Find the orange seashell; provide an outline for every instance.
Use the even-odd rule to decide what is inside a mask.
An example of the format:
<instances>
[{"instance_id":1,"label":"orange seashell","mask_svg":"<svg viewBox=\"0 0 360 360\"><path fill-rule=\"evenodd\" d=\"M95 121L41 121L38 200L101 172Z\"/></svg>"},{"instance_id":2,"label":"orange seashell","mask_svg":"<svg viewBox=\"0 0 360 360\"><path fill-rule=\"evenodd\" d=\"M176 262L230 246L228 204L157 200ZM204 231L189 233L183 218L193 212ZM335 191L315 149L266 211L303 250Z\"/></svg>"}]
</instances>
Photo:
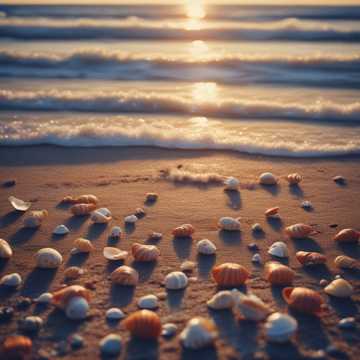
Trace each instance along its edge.
<instances>
[{"instance_id":1,"label":"orange seashell","mask_svg":"<svg viewBox=\"0 0 360 360\"><path fill-rule=\"evenodd\" d=\"M73 244L76 251L74 252L87 253L91 252L95 249L91 242L87 239L83 238L77 238L74 242Z\"/></svg>"},{"instance_id":2,"label":"orange seashell","mask_svg":"<svg viewBox=\"0 0 360 360\"><path fill-rule=\"evenodd\" d=\"M32 340L25 336L16 335L12 335L5 338L3 343L1 355L1 359L12 360L21 360L30 357L32 349Z\"/></svg>"},{"instance_id":3,"label":"orange seashell","mask_svg":"<svg viewBox=\"0 0 360 360\"><path fill-rule=\"evenodd\" d=\"M360 270L360 262L355 259L344 255L339 255L341 256L337 256L334 261L335 264L338 268L356 270Z\"/></svg>"},{"instance_id":4,"label":"orange seashell","mask_svg":"<svg viewBox=\"0 0 360 360\"><path fill-rule=\"evenodd\" d=\"M266 217L270 217L274 216L278 214L280 208L278 207L272 207L274 208L270 208L265 211L265 215Z\"/></svg>"},{"instance_id":5,"label":"orange seashell","mask_svg":"<svg viewBox=\"0 0 360 360\"><path fill-rule=\"evenodd\" d=\"M70 299L74 297L82 297L86 299L88 302L90 299L90 291L82 286L78 285L72 285L67 287L66 287L57 291L53 293L52 303L57 307L63 309L65 309Z\"/></svg>"},{"instance_id":6,"label":"orange seashell","mask_svg":"<svg viewBox=\"0 0 360 360\"><path fill-rule=\"evenodd\" d=\"M302 176L300 174L296 173L292 173L292 174L287 175L286 179L289 183L291 185L295 185L299 184L302 180Z\"/></svg>"},{"instance_id":7,"label":"orange seashell","mask_svg":"<svg viewBox=\"0 0 360 360\"><path fill-rule=\"evenodd\" d=\"M173 229L172 233L174 236L175 237L188 237L192 235L195 231L194 227L190 224L184 224L180 226Z\"/></svg>"},{"instance_id":8,"label":"orange seashell","mask_svg":"<svg viewBox=\"0 0 360 360\"><path fill-rule=\"evenodd\" d=\"M155 339L159 337L161 332L162 327L161 326L161 322L159 316L155 312L148 310L143 310L137 311L127 317L123 322L126 329L130 331L131 335L143 339Z\"/></svg>"},{"instance_id":9,"label":"orange seashell","mask_svg":"<svg viewBox=\"0 0 360 360\"><path fill-rule=\"evenodd\" d=\"M353 229L344 229L335 235L333 239L338 242L343 243L357 243L359 240L360 236L360 232Z\"/></svg>"},{"instance_id":10,"label":"orange seashell","mask_svg":"<svg viewBox=\"0 0 360 360\"><path fill-rule=\"evenodd\" d=\"M71 207L70 210L71 211L73 215L78 216L88 215L89 214L96 209L96 205L91 203L88 204L84 203L79 203L81 204L76 204Z\"/></svg>"},{"instance_id":11,"label":"orange seashell","mask_svg":"<svg viewBox=\"0 0 360 360\"><path fill-rule=\"evenodd\" d=\"M84 274L84 270L79 267L75 266L70 266L72 267L68 267L64 272L64 275L65 279L69 280L73 280L78 278Z\"/></svg>"},{"instance_id":12,"label":"orange seashell","mask_svg":"<svg viewBox=\"0 0 360 360\"><path fill-rule=\"evenodd\" d=\"M299 239L308 237L308 236L316 233L316 232L312 226L306 224L300 223L286 227L285 232L289 237L296 239Z\"/></svg>"},{"instance_id":13,"label":"orange seashell","mask_svg":"<svg viewBox=\"0 0 360 360\"><path fill-rule=\"evenodd\" d=\"M138 282L139 278L138 272L134 269L128 266L124 265L122 265L113 271L110 276L111 281L115 284L126 286L136 286Z\"/></svg>"},{"instance_id":14,"label":"orange seashell","mask_svg":"<svg viewBox=\"0 0 360 360\"><path fill-rule=\"evenodd\" d=\"M322 264L326 263L326 256L320 253L316 252L297 251L299 252L296 252L296 258L299 262L301 264L305 266Z\"/></svg>"},{"instance_id":15,"label":"orange seashell","mask_svg":"<svg viewBox=\"0 0 360 360\"><path fill-rule=\"evenodd\" d=\"M85 195L81 195L77 197L69 196L64 197L62 200L62 202L66 203L77 204L98 204L99 200L98 199L95 195L89 194Z\"/></svg>"},{"instance_id":16,"label":"orange seashell","mask_svg":"<svg viewBox=\"0 0 360 360\"><path fill-rule=\"evenodd\" d=\"M245 282L249 276L249 271L243 266L239 264L233 263L224 263L213 268L212 272L212 276L215 281L219 286L228 287L236 287L241 285L245 283Z\"/></svg>"},{"instance_id":17,"label":"orange seashell","mask_svg":"<svg viewBox=\"0 0 360 360\"><path fill-rule=\"evenodd\" d=\"M265 266L265 274L266 280L270 282L273 285L283 286L287 285L291 285L293 281L295 273L294 272L291 268L278 262L268 262Z\"/></svg>"},{"instance_id":18,"label":"orange seashell","mask_svg":"<svg viewBox=\"0 0 360 360\"><path fill-rule=\"evenodd\" d=\"M156 261L160 253L159 249L154 245L145 245L137 243L134 243L131 248L132 254L135 260L145 262Z\"/></svg>"},{"instance_id":19,"label":"orange seashell","mask_svg":"<svg viewBox=\"0 0 360 360\"><path fill-rule=\"evenodd\" d=\"M288 287L282 290L282 296L291 309L304 313L311 314L320 314L322 311L322 306L324 302L321 296L315 291L307 288L302 287L298 287L292 288L293 287Z\"/></svg>"}]
</instances>

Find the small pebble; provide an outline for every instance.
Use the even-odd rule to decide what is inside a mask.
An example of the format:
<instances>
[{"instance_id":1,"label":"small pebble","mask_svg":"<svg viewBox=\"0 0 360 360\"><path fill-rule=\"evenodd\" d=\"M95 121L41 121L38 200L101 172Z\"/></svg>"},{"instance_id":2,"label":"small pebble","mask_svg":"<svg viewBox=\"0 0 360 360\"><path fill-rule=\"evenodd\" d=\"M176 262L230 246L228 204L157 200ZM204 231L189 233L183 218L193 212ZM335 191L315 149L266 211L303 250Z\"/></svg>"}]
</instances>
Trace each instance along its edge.
<instances>
[{"instance_id":1,"label":"small pebble","mask_svg":"<svg viewBox=\"0 0 360 360\"><path fill-rule=\"evenodd\" d=\"M180 266L181 271L186 272L193 272L196 266L196 264L194 262L190 261L184 261Z\"/></svg>"},{"instance_id":2,"label":"small pebble","mask_svg":"<svg viewBox=\"0 0 360 360\"><path fill-rule=\"evenodd\" d=\"M14 313L14 308L12 307L1 307L0 310L0 322L6 321L10 320L13 317Z\"/></svg>"},{"instance_id":3,"label":"small pebble","mask_svg":"<svg viewBox=\"0 0 360 360\"><path fill-rule=\"evenodd\" d=\"M177 331L178 326L172 323L167 323L162 326L162 330L161 335L164 337L171 337L175 335Z\"/></svg>"},{"instance_id":4,"label":"small pebble","mask_svg":"<svg viewBox=\"0 0 360 360\"><path fill-rule=\"evenodd\" d=\"M252 225L252 231L254 232L259 232L257 233L262 232L263 232L263 228L262 227L259 223L256 223Z\"/></svg>"},{"instance_id":5,"label":"small pebble","mask_svg":"<svg viewBox=\"0 0 360 360\"><path fill-rule=\"evenodd\" d=\"M146 214L145 210L141 208L137 208L134 213L135 216L140 219L141 218L143 218Z\"/></svg>"},{"instance_id":6,"label":"small pebble","mask_svg":"<svg viewBox=\"0 0 360 360\"><path fill-rule=\"evenodd\" d=\"M196 283L198 280L198 278L196 277L189 277L188 279L189 283Z\"/></svg>"},{"instance_id":7,"label":"small pebble","mask_svg":"<svg viewBox=\"0 0 360 360\"><path fill-rule=\"evenodd\" d=\"M106 315L106 319L112 321L116 321L122 319L126 316L122 310L118 308L111 308L107 310Z\"/></svg>"},{"instance_id":8,"label":"small pebble","mask_svg":"<svg viewBox=\"0 0 360 360\"><path fill-rule=\"evenodd\" d=\"M10 179L3 181L2 184L3 187L12 187L16 185L16 180L14 179Z\"/></svg>"},{"instance_id":9,"label":"small pebble","mask_svg":"<svg viewBox=\"0 0 360 360\"><path fill-rule=\"evenodd\" d=\"M84 345L84 338L82 336L78 334L75 334L71 336L69 340L70 341L70 345L72 349L78 349L83 347Z\"/></svg>"},{"instance_id":10,"label":"small pebble","mask_svg":"<svg viewBox=\"0 0 360 360\"><path fill-rule=\"evenodd\" d=\"M45 305L50 304L52 301L53 297L54 296L50 293L47 292L42 294L37 298L36 297L35 302L39 303L37 304Z\"/></svg>"},{"instance_id":11,"label":"small pebble","mask_svg":"<svg viewBox=\"0 0 360 360\"><path fill-rule=\"evenodd\" d=\"M42 326L43 325L43 321L40 317L36 316L27 316L25 319L21 320L19 320L18 325L20 330L26 332L38 332Z\"/></svg>"},{"instance_id":12,"label":"small pebble","mask_svg":"<svg viewBox=\"0 0 360 360\"><path fill-rule=\"evenodd\" d=\"M301 203L301 207L306 210L310 210L313 209L313 206L311 202L306 200Z\"/></svg>"},{"instance_id":13,"label":"small pebble","mask_svg":"<svg viewBox=\"0 0 360 360\"><path fill-rule=\"evenodd\" d=\"M330 283L325 279L321 279L319 283L320 286L324 287L328 285Z\"/></svg>"},{"instance_id":14,"label":"small pebble","mask_svg":"<svg viewBox=\"0 0 360 360\"><path fill-rule=\"evenodd\" d=\"M146 202L153 202L157 201L158 197L158 194L156 193L147 193L146 196Z\"/></svg>"},{"instance_id":15,"label":"small pebble","mask_svg":"<svg viewBox=\"0 0 360 360\"><path fill-rule=\"evenodd\" d=\"M250 243L249 245L248 243L248 249L252 251L256 251L260 249L259 248L258 245L254 243Z\"/></svg>"},{"instance_id":16,"label":"small pebble","mask_svg":"<svg viewBox=\"0 0 360 360\"><path fill-rule=\"evenodd\" d=\"M251 261L255 263L261 263L262 261L262 259L260 254L256 253L257 254L254 254Z\"/></svg>"},{"instance_id":17,"label":"small pebble","mask_svg":"<svg viewBox=\"0 0 360 360\"><path fill-rule=\"evenodd\" d=\"M16 308L20 310L24 310L30 307L32 303L32 300L30 298L26 297L19 297L16 301Z\"/></svg>"},{"instance_id":18,"label":"small pebble","mask_svg":"<svg viewBox=\"0 0 360 360\"><path fill-rule=\"evenodd\" d=\"M167 294L166 292L162 292L155 295L157 296L159 300L165 300L167 298Z\"/></svg>"},{"instance_id":19,"label":"small pebble","mask_svg":"<svg viewBox=\"0 0 360 360\"><path fill-rule=\"evenodd\" d=\"M338 324L339 328L346 329L354 329L356 326L356 321L354 317L347 317L342 319L341 319Z\"/></svg>"},{"instance_id":20,"label":"small pebble","mask_svg":"<svg viewBox=\"0 0 360 360\"><path fill-rule=\"evenodd\" d=\"M121 352L122 342L121 338L119 335L115 334L109 334L102 339L99 344L101 353L105 355L109 355L113 356L117 355Z\"/></svg>"},{"instance_id":21,"label":"small pebble","mask_svg":"<svg viewBox=\"0 0 360 360\"><path fill-rule=\"evenodd\" d=\"M342 278L340 274L337 274L335 277L335 279L341 279Z\"/></svg>"},{"instance_id":22,"label":"small pebble","mask_svg":"<svg viewBox=\"0 0 360 360\"><path fill-rule=\"evenodd\" d=\"M148 236L148 240L154 241L158 241L161 240L163 235L161 234L163 233L155 232L151 232Z\"/></svg>"},{"instance_id":23,"label":"small pebble","mask_svg":"<svg viewBox=\"0 0 360 360\"><path fill-rule=\"evenodd\" d=\"M344 184L346 183L346 179L343 176L339 175L334 177L333 176L333 181L336 183L340 184Z\"/></svg>"}]
</instances>

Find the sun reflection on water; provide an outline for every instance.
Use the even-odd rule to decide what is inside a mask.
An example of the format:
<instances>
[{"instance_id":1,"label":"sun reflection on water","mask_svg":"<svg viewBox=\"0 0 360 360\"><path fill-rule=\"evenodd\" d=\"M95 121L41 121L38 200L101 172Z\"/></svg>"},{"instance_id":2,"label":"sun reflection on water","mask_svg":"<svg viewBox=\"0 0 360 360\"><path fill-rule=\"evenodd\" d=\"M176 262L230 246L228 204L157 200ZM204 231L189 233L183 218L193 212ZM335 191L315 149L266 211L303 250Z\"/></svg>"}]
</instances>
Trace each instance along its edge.
<instances>
[{"instance_id":1,"label":"sun reflection on water","mask_svg":"<svg viewBox=\"0 0 360 360\"><path fill-rule=\"evenodd\" d=\"M206 15L206 13L203 1L201 0L188 0L186 6L186 13L188 18L197 19L203 19Z\"/></svg>"},{"instance_id":2,"label":"sun reflection on water","mask_svg":"<svg viewBox=\"0 0 360 360\"><path fill-rule=\"evenodd\" d=\"M217 99L219 94L218 93L218 88L216 83L212 82L198 82L200 83L195 83L192 87L192 97L193 101L198 103L201 102L216 102Z\"/></svg>"}]
</instances>

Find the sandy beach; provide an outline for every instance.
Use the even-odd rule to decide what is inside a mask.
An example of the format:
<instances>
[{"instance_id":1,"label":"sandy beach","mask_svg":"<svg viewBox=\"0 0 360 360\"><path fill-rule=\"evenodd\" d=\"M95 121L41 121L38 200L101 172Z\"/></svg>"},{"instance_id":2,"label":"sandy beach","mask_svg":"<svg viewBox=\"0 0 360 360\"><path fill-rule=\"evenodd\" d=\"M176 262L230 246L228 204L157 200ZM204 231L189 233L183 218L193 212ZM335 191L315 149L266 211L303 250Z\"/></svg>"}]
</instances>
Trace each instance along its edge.
<instances>
[{"instance_id":1,"label":"sandy beach","mask_svg":"<svg viewBox=\"0 0 360 360\"><path fill-rule=\"evenodd\" d=\"M119 333L124 341L120 359L287 359L326 358L358 359L360 330L339 330L338 319L350 316L359 317L360 287L359 274L335 269L333 261L337 255L346 254L356 258L360 258L359 245L337 246L331 237L342 228L359 228L360 189L360 157L309 159L268 158L261 156L248 156L230 152L175 150L147 148L66 148L47 146L0 148L0 166L1 182L16 178L16 186L0 188L0 238L6 239L14 249L14 256L8 261L0 261L1 275L13 272L20 273L24 281L18 291L10 292L1 287L0 296L2 306L14 306L19 296L34 298L46 291L55 291L64 281L63 270L72 265L82 266L87 272L75 283L93 285L90 317L84 322L69 321L62 312L51 307L42 309L34 304L23 310L17 309L12 320L0 324L0 343L5 335L17 333L17 320L31 314L38 314L45 322L39 334L33 337L35 359L39 353L51 359L95 359L100 357L98 342L109 333ZM253 252L246 246L253 242L257 244L264 262L270 259L266 249L276 240L285 240L291 253L287 263L296 273L294 284L318 290L329 305L329 312L320 318L294 314L299 323L299 330L293 341L284 345L271 345L265 340L263 324L237 320L231 311L209 311L205 303L218 290L209 273L214 265L226 262L236 262L245 266L252 272L245 289L255 293L276 310L287 311L287 307L281 296L281 289L272 287L264 279L263 268L251 263ZM192 260L198 264L194 274L199 280L190 284L184 291L170 291L157 310L163 324L169 322L177 323L179 333L190 318L199 315L213 319L220 333L214 348L197 351L183 350L177 336L169 340L162 338L157 342L147 342L131 339L120 323L113 325L106 322L105 313L109 307L118 306L128 315L137 309L136 301L143 295L162 293L166 291L162 283L166 274L178 269L184 260ZM150 231L163 232L163 237L157 244L161 252L159 262L149 265L133 262L130 256L126 263L139 271L141 283L134 289L118 288L111 285L108 274L122 262L109 262L102 257L102 249L107 243L128 251L133 242L145 243ZM71 217L68 207L58 204L65 195L95 194L100 200L100 207L107 207L112 211L113 219L109 225L92 225L87 217ZM195 173L213 173L223 176L236 176L241 182L240 192L226 193L221 183L211 182L207 183L175 182L163 176L176 167ZM49 216L40 228L34 231L22 228L22 213L13 211L7 199L11 195L33 202L32 209L48 209ZM353 284L355 292L351 299L336 300L325 295L319 283L321 279L332 280L338 273ZM64 262L58 271L35 269L34 253L42 247L54 247L64 256ZM283 227L300 222L313 225L319 233L311 238L295 241L284 238ZM327 257L327 265L307 270L299 264L293 255L299 250L323 252ZM92 241L96 250L87 257L70 255L73 239L84 237ZM217 220L223 216L241 217L241 232L225 233L217 230ZM200 256L196 254L195 242L206 237L217 245L216 256ZM173 239L171 229L184 223L192 223L196 230L193 239ZM258 175L268 170L280 177L279 186L263 187L257 184ZM137 222L133 229L124 227L124 217L139 207L145 208L146 216ZM85 347L75 351L70 349L67 338L76 333L84 337ZM302 174L304 179L299 187L290 187L283 177L294 172ZM116 244L109 239L110 228L116 224L127 230ZM280 220L265 220L264 211L273 206L280 206ZM71 232L63 237L52 236L52 230L59 224L66 224ZM157 192L160 198L152 206L144 204L146 192ZM264 228L264 235L254 237L250 226L258 221ZM303 200L310 200L315 208L306 212L300 205ZM338 185L331 178L342 174L347 180L346 184ZM324 350L325 355L317 351Z\"/></svg>"}]
</instances>

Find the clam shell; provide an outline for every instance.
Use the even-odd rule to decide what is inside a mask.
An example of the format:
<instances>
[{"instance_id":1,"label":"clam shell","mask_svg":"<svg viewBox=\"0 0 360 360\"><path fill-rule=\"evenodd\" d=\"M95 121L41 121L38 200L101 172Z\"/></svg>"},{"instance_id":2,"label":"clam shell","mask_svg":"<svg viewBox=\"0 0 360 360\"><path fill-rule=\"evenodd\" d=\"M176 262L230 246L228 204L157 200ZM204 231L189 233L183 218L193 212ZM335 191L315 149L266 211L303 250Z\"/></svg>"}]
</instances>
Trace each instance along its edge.
<instances>
[{"instance_id":1,"label":"clam shell","mask_svg":"<svg viewBox=\"0 0 360 360\"><path fill-rule=\"evenodd\" d=\"M289 183L291 185L295 185L299 184L302 180L302 176L300 174L296 173L290 173L292 174L287 175L286 179Z\"/></svg>"},{"instance_id":2,"label":"clam shell","mask_svg":"<svg viewBox=\"0 0 360 360\"><path fill-rule=\"evenodd\" d=\"M185 288L188 284L188 278L183 272L177 271L170 273L166 275L165 280L165 287L170 290L177 290Z\"/></svg>"},{"instance_id":3,"label":"clam shell","mask_svg":"<svg viewBox=\"0 0 360 360\"><path fill-rule=\"evenodd\" d=\"M120 354L122 346L122 340L120 336L121 335L113 334L109 334L102 339L99 344L101 353L106 356L115 356L119 354Z\"/></svg>"},{"instance_id":4,"label":"clam shell","mask_svg":"<svg viewBox=\"0 0 360 360\"><path fill-rule=\"evenodd\" d=\"M2 358L7 360L26 359L31 355L32 349L32 340L26 336L16 335L11 335L6 337L2 345Z\"/></svg>"},{"instance_id":5,"label":"clam shell","mask_svg":"<svg viewBox=\"0 0 360 360\"><path fill-rule=\"evenodd\" d=\"M132 336L137 337L141 339L155 339L159 337L161 333L161 322L159 317L154 311L146 310L140 310L133 313L126 318L123 322L126 329L130 332Z\"/></svg>"},{"instance_id":6,"label":"clam shell","mask_svg":"<svg viewBox=\"0 0 360 360\"><path fill-rule=\"evenodd\" d=\"M352 285L347 281L344 279L340 278L334 280L328 285L324 288L325 293L332 296L336 297L343 298L351 297L354 291Z\"/></svg>"},{"instance_id":7,"label":"clam shell","mask_svg":"<svg viewBox=\"0 0 360 360\"><path fill-rule=\"evenodd\" d=\"M78 296L73 296L69 301L65 308L65 313L68 318L74 320L82 320L86 318L89 310L89 305L87 301L84 297Z\"/></svg>"},{"instance_id":8,"label":"clam shell","mask_svg":"<svg viewBox=\"0 0 360 360\"><path fill-rule=\"evenodd\" d=\"M64 272L64 277L67 279L71 280L79 278L80 276L84 274L84 270L82 268L75 266L70 266L72 267L68 267Z\"/></svg>"},{"instance_id":9,"label":"clam shell","mask_svg":"<svg viewBox=\"0 0 360 360\"><path fill-rule=\"evenodd\" d=\"M21 276L17 273L10 273L12 274L4 275L0 280L0 285L11 287L17 287L21 285L22 281L22 280Z\"/></svg>"},{"instance_id":10,"label":"clam shell","mask_svg":"<svg viewBox=\"0 0 360 360\"><path fill-rule=\"evenodd\" d=\"M265 211L265 216L268 217L272 217L278 215L279 209L281 208L277 207L273 207L268 209Z\"/></svg>"},{"instance_id":11,"label":"clam shell","mask_svg":"<svg viewBox=\"0 0 360 360\"><path fill-rule=\"evenodd\" d=\"M117 226L115 226L111 229L110 236L112 238L119 238L121 235L122 231L121 227Z\"/></svg>"},{"instance_id":12,"label":"clam shell","mask_svg":"<svg viewBox=\"0 0 360 360\"><path fill-rule=\"evenodd\" d=\"M51 303L53 299L53 295L51 293L47 292L46 293L42 293L39 297L35 299L35 303L36 302L40 304L49 304Z\"/></svg>"},{"instance_id":13,"label":"clam shell","mask_svg":"<svg viewBox=\"0 0 360 360\"><path fill-rule=\"evenodd\" d=\"M82 286L78 285L71 285L54 292L53 295L52 303L57 307L63 310L65 310L69 302L72 298L79 297L83 298L87 301L91 300L90 299L90 295L91 295L90 291Z\"/></svg>"},{"instance_id":14,"label":"clam shell","mask_svg":"<svg viewBox=\"0 0 360 360\"><path fill-rule=\"evenodd\" d=\"M207 306L212 309L215 310L231 309L234 306L235 302L234 297L232 292L227 290L225 290L217 293L208 301L207 302Z\"/></svg>"},{"instance_id":15,"label":"clam shell","mask_svg":"<svg viewBox=\"0 0 360 360\"><path fill-rule=\"evenodd\" d=\"M233 263L225 263L212 268L212 276L215 281L219 286L226 287L236 287L244 284L249 276L249 271L243 266L239 264Z\"/></svg>"},{"instance_id":16,"label":"clam shell","mask_svg":"<svg viewBox=\"0 0 360 360\"><path fill-rule=\"evenodd\" d=\"M281 343L288 341L292 335L296 332L298 328L298 324L296 319L290 315L277 312L269 316L265 325L266 336L270 342L274 342Z\"/></svg>"},{"instance_id":17,"label":"clam shell","mask_svg":"<svg viewBox=\"0 0 360 360\"><path fill-rule=\"evenodd\" d=\"M230 217L223 217L219 219L218 224L218 228L222 230L231 231L239 231L240 229L240 223L239 219L237 219Z\"/></svg>"},{"instance_id":18,"label":"clam shell","mask_svg":"<svg viewBox=\"0 0 360 360\"><path fill-rule=\"evenodd\" d=\"M89 194L85 194L87 195L81 195L77 197L69 196L64 197L62 200L62 202L66 203L79 204L98 204L99 200L98 199L95 195Z\"/></svg>"},{"instance_id":19,"label":"clam shell","mask_svg":"<svg viewBox=\"0 0 360 360\"><path fill-rule=\"evenodd\" d=\"M294 279L295 274L293 270L287 266L279 263L277 262L270 262L266 264L265 269L265 276L267 281L268 281L273 285L282 286L291 285Z\"/></svg>"},{"instance_id":20,"label":"clam shell","mask_svg":"<svg viewBox=\"0 0 360 360\"><path fill-rule=\"evenodd\" d=\"M93 251L94 250L94 246L92 244L88 239L82 238L77 238L74 242L73 246L75 247L72 249L72 253L88 253Z\"/></svg>"},{"instance_id":21,"label":"clam shell","mask_svg":"<svg viewBox=\"0 0 360 360\"><path fill-rule=\"evenodd\" d=\"M115 247L104 247L103 251L103 255L105 258L106 259L112 261L125 260L127 257L129 252L121 250Z\"/></svg>"},{"instance_id":22,"label":"clam shell","mask_svg":"<svg viewBox=\"0 0 360 360\"><path fill-rule=\"evenodd\" d=\"M299 252L296 253L296 257L300 264L307 266L313 265L324 264L326 263L326 256L320 253L316 252L297 251Z\"/></svg>"},{"instance_id":23,"label":"clam shell","mask_svg":"<svg viewBox=\"0 0 360 360\"><path fill-rule=\"evenodd\" d=\"M287 258L288 256L288 248L286 244L286 243L279 241L274 243L269 247L268 252L268 254L281 258Z\"/></svg>"},{"instance_id":24,"label":"clam shell","mask_svg":"<svg viewBox=\"0 0 360 360\"><path fill-rule=\"evenodd\" d=\"M209 346L213 344L218 335L215 326L213 322L207 319L199 317L191 319L183 330L180 335L180 339L184 347L192 349L198 349L203 348Z\"/></svg>"},{"instance_id":25,"label":"clam shell","mask_svg":"<svg viewBox=\"0 0 360 360\"><path fill-rule=\"evenodd\" d=\"M320 314L322 310L322 306L324 302L321 296L315 291L307 288L301 287L296 287L294 288L288 287L282 290L282 296L291 309L304 313L311 314Z\"/></svg>"},{"instance_id":26,"label":"clam shell","mask_svg":"<svg viewBox=\"0 0 360 360\"><path fill-rule=\"evenodd\" d=\"M338 242L341 243L356 243L359 241L360 233L360 232L353 229L343 229L335 235L333 239Z\"/></svg>"},{"instance_id":27,"label":"clam shell","mask_svg":"<svg viewBox=\"0 0 360 360\"><path fill-rule=\"evenodd\" d=\"M278 181L278 180L273 174L269 172L264 172L266 173L262 173L259 177L259 183L263 185L276 185Z\"/></svg>"},{"instance_id":28,"label":"clam shell","mask_svg":"<svg viewBox=\"0 0 360 360\"><path fill-rule=\"evenodd\" d=\"M139 308L144 309L148 309L150 310L158 308L158 298L154 295L147 295L145 296L144 296L139 299L137 304Z\"/></svg>"},{"instance_id":29,"label":"clam shell","mask_svg":"<svg viewBox=\"0 0 360 360\"><path fill-rule=\"evenodd\" d=\"M124 222L128 224L134 224L138 221L138 217L135 215L128 215L130 216L127 216L124 218Z\"/></svg>"},{"instance_id":30,"label":"clam shell","mask_svg":"<svg viewBox=\"0 0 360 360\"><path fill-rule=\"evenodd\" d=\"M196 244L197 250L199 254L207 255L211 255L215 254L217 249L215 245L209 240L208 239L205 239L201 240Z\"/></svg>"},{"instance_id":31,"label":"clam shell","mask_svg":"<svg viewBox=\"0 0 360 360\"><path fill-rule=\"evenodd\" d=\"M13 254L12 248L11 247L7 241L3 239L0 239L0 258L7 259L9 259Z\"/></svg>"},{"instance_id":32,"label":"clam shell","mask_svg":"<svg viewBox=\"0 0 360 360\"><path fill-rule=\"evenodd\" d=\"M240 183L240 182L237 178L233 177L228 177L228 178L224 180L224 182L225 190L234 191L238 191Z\"/></svg>"},{"instance_id":33,"label":"clam shell","mask_svg":"<svg viewBox=\"0 0 360 360\"><path fill-rule=\"evenodd\" d=\"M360 264L357 260L347 256L341 255L339 256L337 256L334 261L335 265L339 268L345 269L360 270Z\"/></svg>"},{"instance_id":34,"label":"clam shell","mask_svg":"<svg viewBox=\"0 0 360 360\"><path fill-rule=\"evenodd\" d=\"M53 230L53 234L56 235L64 235L69 233L71 231L64 225L63 224L56 226L57 227Z\"/></svg>"},{"instance_id":35,"label":"clam shell","mask_svg":"<svg viewBox=\"0 0 360 360\"><path fill-rule=\"evenodd\" d=\"M111 308L106 311L106 318L109 320L120 320L126 317L125 316L125 315L121 309L117 308Z\"/></svg>"},{"instance_id":36,"label":"clam shell","mask_svg":"<svg viewBox=\"0 0 360 360\"><path fill-rule=\"evenodd\" d=\"M180 226L173 229L172 232L173 236L176 237L189 237L195 232L195 228L190 224L184 224Z\"/></svg>"},{"instance_id":37,"label":"clam shell","mask_svg":"<svg viewBox=\"0 0 360 360\"><path fill-rule=\"evenodd\" d=\"M9 196L8 200L15 210L22 211L27 211L31 206L32 205L31 202L27 202L17 198L13 196Z\"/></svg>"},{"instance_id":38,"label":"clam shell","mask_svg":"<svg viewBox=\"0 0 360 360\"><path fill-rule=\"evenodd\" d=\"M136 286L139 280L139 276L137 271L129 266L124 265L119 267L112 272L110 276L112 283L125 286Z\"/></svg>"},{"instance_id":39,"label":"clam shell","mask_svg":"<svg viewBox=\"0 0 360 360\"><path fill-rule=\"evenodd\" d=\"M160 252L158 248L154 245L145 245L137 243L134 243L131 248L132 254L135 260L138 261L143 262L147 262L156 261L160 254Z\"/></svg>"},{"instance_id":40,"label":"clam shell","mask_svg":"<svg viewBox=\"0 0 360 360\"><path fill-rule=\"evenodd\" d=\"M81 204L76 204L71 207L70 210L73 215L77 216L81 216L88 215L93 211L96 209L96 205L92 203L86 204L88 203L79 203Z\"/></svg>"},{"instance_id":41,"label":"clam shell","mask_svg":"<svg viewBox=\"0 0 360 360\"><path fill-rule=\"evenodd\" d=\"M106 208L101 208L92 212L91 215L90 220L95 223L104 224L105 224L111 221L112 220L112 216L110 211Z\"/></svg>"},{"instance_id":42,"label":"clam shell","mask_svg":"<svg viewBox=\"0 0 360 360\"><path fill-rule=\"evenodd\" d=\"M36 266L40 268L58 268L61 264L63 260L62 255L56 250L52 248L41 248L37 253L35 257L36 259Z\"/></svg>"},{"instance_id":43,"label":"clam shell","mask_svg":"<svg viewBox=\"0 0 360 360\"><path fill-rule=\"evenodd\" d=\"M23 220L23 226L27 228L36 228L40 226L42 222L48 215L48 214L47 210L33 210L35 211L31 211L27 217Z\"/></svg>"},{"instance_id":44,"label":"clam shell","mask_svg":"<svg viewBox=\"0 0 360 360\"><path fill-rule=\"evenodd\" d=\"M315 231L313 227L309 225L301 223L299 223L286 227L285 232L290 238L298 239L305 238L315 233Z\"/></svg>"}]
</instances>

